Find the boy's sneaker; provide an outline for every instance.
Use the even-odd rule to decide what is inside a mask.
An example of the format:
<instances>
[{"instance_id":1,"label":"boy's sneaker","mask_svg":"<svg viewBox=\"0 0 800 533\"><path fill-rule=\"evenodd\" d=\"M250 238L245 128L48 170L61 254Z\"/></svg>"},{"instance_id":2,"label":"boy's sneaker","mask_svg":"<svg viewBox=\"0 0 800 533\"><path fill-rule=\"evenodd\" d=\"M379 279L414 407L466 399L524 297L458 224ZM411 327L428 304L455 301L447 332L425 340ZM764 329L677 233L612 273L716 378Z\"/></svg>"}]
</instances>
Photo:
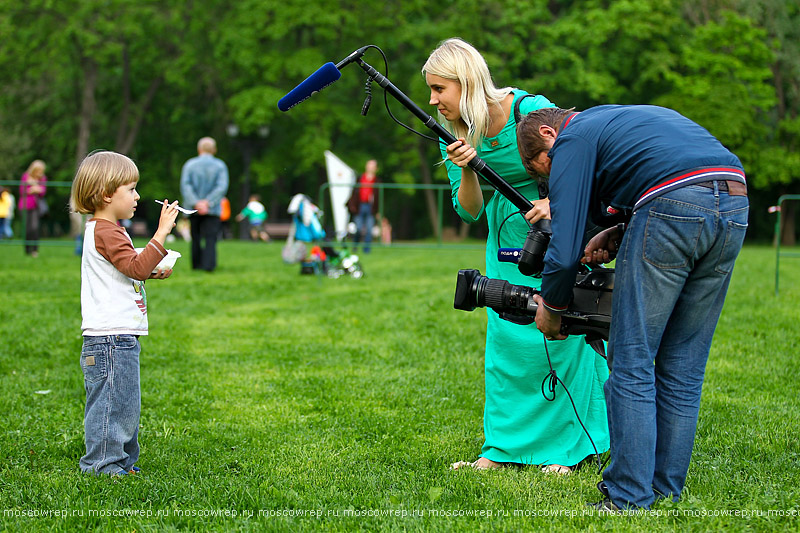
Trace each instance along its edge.
<instances>
[{"instance_id":1,"label":"boy's sneaker","mask_svg":"<svg viewBox=\"0 0 800 533\"><path fill-rule=\"evenodd\" d=\"M141 470L139 467L133 466L132 466L128 473L129 474L133 475L138 474L142 471Z\"/></svg>"}]
</instances>

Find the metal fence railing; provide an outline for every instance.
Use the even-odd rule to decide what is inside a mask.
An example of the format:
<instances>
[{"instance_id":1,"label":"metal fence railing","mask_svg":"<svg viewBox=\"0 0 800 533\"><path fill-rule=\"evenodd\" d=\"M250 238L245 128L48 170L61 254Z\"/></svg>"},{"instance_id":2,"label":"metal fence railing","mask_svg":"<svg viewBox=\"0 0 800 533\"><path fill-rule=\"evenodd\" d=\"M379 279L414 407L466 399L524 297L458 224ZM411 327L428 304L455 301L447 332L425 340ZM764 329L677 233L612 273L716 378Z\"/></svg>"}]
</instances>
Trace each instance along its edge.
<instances>
[{"instance_id":1,"label":"metal fence railing","mask_svg":"<svg viewBox=\"0 0 800 533\"><path fill-rule=\"evenodd\" d=\"M782 211L782 204L787 201L795 201L800 200L800 195L783 195L779 197L776 210L777 214L775 226L776 256L775 281L775 295L777 295L779 290L779 266L781 257L800 257L800 252L790 251L781 251L781 233Z\"/></svg>"},{"instance_id":2,"label":"metal fence railing","mask_svg":"<svg viewBox=\"0 0 800 533\"><path fill-rule=\"evenodd\" d=\"M436 242L427 244L419 242L401 244L393 242L389 246L437 247L446 246L464 246L470 248L482 247L482 245L469 244L465 245L457 244L445 244L442 237L444 224L445 202L445 196L447 196L447 208L451 208L449 203L451 187L449 184L412 184L390 183L377 183L369 185L378 190L378 213L385 213L385 190L434 190L436 194L437 217L435 228L431 228L431 232L436 236ZM326 203L330 206L330 195L324 195L331 186L338 187L348 187L361 188L362 184L332 184L325 182L318 189L318 205L327 216L329 210L325 209ZM482 184L480 188L484 191L495 191L492 186Z\"/></svg>"}]
</instances>

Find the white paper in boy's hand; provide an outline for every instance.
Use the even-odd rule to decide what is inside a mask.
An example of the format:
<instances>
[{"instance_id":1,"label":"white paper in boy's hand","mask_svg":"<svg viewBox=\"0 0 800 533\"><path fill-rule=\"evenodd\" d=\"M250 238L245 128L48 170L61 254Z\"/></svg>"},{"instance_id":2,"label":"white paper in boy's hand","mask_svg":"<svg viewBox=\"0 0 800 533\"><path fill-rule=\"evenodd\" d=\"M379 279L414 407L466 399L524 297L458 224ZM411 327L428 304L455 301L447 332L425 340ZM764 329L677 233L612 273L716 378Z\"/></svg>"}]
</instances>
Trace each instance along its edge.
<instances>
[{"instance_id":1,"label":"white paper in boy's hand","mask_svg":"<svg viewBox=\"0 0 800 533\"><path fill-rule=\"evenodd\" d=\"M179 252L172 250L167 250L167 255L158 263L152 273L157 273L161 271L169 269L173 269L177 259L181 257L181 255ZM135 248L136 253L141 253L144 248Z\"/></svg>"},{"instance_id":2,"label":"white paper in boy's hand","mask_svg":"<svg viewBox=\"0 0 800 533\"><path fill-rule=\"evenodd\" d=\"M155 268L154 273L160 271L169 269L173 269L177 259L181 257L181 255L179 252L172 250L167 250L167 256L164 257Z\"/></svg>"}]
</instances>

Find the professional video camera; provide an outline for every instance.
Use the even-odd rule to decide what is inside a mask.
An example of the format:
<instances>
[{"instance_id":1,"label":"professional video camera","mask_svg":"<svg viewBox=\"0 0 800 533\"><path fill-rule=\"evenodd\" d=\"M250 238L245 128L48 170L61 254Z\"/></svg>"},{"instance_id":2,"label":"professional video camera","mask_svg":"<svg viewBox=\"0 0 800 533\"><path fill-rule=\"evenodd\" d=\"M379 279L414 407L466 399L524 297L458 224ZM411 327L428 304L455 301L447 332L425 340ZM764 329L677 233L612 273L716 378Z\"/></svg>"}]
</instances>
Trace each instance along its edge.
<instances>
[{"instance_id":1,"label":"professional video camera","mask_svg":"<svg viewBox=\"0 0 800 533\"><path fill-rule=\"evenodd\" d=\"M567 335L584 335L587 342L601 355L605 355L603 340L608 341L612 310L611 305L615 270L601 267L589 268L582 264L573 289L573 299L561 317L561 333ZM453 308L471 312L477 307L489 307L499 314L500 318L525 326L534 323L538 306L532 297L540 291L527 286L512 284L506 281L482 276L478 270L459 270ZM539 278L543 270L545 254L552 234L549 220L542 219L530 227L523 248L499 248L498 261L517 263L518 270L524 275Z\"/></svg>"},{"instance_id":2,"label":"professional video camera","mask_svg":"<svg viewBox=\"0 0 800 533\"><path fill-rule=\"evenodd\" d=\"M573 300L562 317L562 334L585 335L587 342L602 355L604 351L602 340L608 340L611 317L611 296L614 274L612 269L582 270L577 277L573 292ZM281 99L278 103L280 111L287 111L339 79L341 68L354 63L368 74L367 96L362 108L362 115L366 115L371 102L370 82L376 83L405 107L448 145L458 140L431 116L414 103L385 76L363 60L364 53L371 48L378 49L387 65L386 57L376 45L367 45L356 50L335 65L331 62L325 64ZM491 307L505 319L522 324L533 324L537 306L531 297L538 292L530 287L510 284L506 281L487 278L475 270L461 270L458 275L454 306L458 309L471 311L478 307ZM500 249L500 260L510 260L518 263L518 268L523 275L540 276L551 233L549 220L541 220L531 226L522 249ZM520 210L521 215L533 208L533 204L478 157L474 157L469 163L470 167ZM386 107L391 117L409 130L433 141L437 139L421 134L397 120L389 109L387 100Z\"/></svg>"},{"instance_id":3,"label":"professional video camera","mask_svg":"<svg viewBox=\"0 0 800 533\"><path fill-rule=\"evenodd\" d=\"M587 342L601 354L602 344L598 341L607 340L611 319L611 304L614 279L614 269L598 268L590 270L586 268L578 274L573 290L573 299L568 308L562 315L562 333L568 335L585 335ZM454 303L456 310L472 311L477 307L489 307L498 313L501 318L519 324L533 324L538 307L532 296L540 292L528 286L511 284L506 281L482 276L478 270L471 269L458 271Z\"/></svg>"}]
</instances>

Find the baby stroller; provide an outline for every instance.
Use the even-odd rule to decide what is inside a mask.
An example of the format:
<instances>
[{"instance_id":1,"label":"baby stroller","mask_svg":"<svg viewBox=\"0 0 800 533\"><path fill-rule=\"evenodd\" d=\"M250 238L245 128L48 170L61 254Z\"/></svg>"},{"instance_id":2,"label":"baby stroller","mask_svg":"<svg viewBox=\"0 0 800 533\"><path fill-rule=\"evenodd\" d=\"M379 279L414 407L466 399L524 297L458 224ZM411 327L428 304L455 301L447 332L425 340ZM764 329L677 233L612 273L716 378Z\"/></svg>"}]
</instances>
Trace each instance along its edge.
<instances>
[{"instance_id":1,"label":"baby stroller","mask_svg":"<svg viewBox=\"0 0 800 533\"><path fill-rule=\"evenodd\" d=\"M287 210L292 216L292 223L288 237L282 251L282 259L289 264L302 262L308 258L308 252L306 244L325 238L325 234L319 219L320 209L311 202L307 195L297 194L292 199Z\"/></svg>"},{"instance_id":2,"label":"baby stroller","mask_svg":"<svg viewBox=\"0 0 800 533\"><path fill-rule=\"evenodd\" d=\"M364 274L358 256L345 249L337 250L328 243L312 246L308 251L306 243L311 243L323 240L326 236L319 219L321 213L320 209L309 200L307 196L299 194L293 198L287 211L293 215L293 222L283 255L285 263L301 263L301 274L324 274L331 278L337 278L347 275L359 280Z\"/></svg>"},{"instance_id":3,"label":"baby stroller","mask_svg":"<svg viewBox=\"0 0 800 533\"><path fill-rule=\"evenodd\" d=\"M363 277L364 273L357 255L351 254L346 249L338 250L329 245L316 245L312 247L308 257L301 264L301 274L324 274L331 278L337 278L348 275L356 279Z\"/></svg>"},{"instance_id":4,"label":"baby stroller","mask_svg":"<svg viewBox=\"0 0 800 533\"><path fill-rule=\"evenodd\" d=\"M346 249L337 250L330 246L323 246L322 249L327 257L327 263L326 272L329 278L337 278L348 275L356 279L362 278L364 274L358 255L352 254Z\"/></svg>"}]
</instances>

